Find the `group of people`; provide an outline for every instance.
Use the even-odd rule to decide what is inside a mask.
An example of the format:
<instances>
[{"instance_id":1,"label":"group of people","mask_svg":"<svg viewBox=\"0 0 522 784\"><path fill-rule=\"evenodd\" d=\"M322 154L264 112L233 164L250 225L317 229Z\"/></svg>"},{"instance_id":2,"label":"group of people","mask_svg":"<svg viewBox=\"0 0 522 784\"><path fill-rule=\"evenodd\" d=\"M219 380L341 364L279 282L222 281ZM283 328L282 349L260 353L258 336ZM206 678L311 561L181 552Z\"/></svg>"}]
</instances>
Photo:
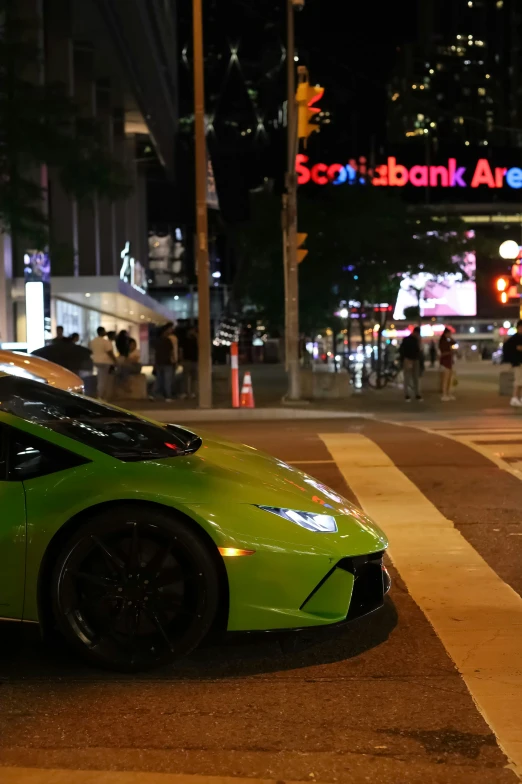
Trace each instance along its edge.
<instances>
[{"instance_id":1,"label":"group of people","mask_svg":"<svg viewBox=\"0 0 522 784\"><path fill-rule=\"evenodd\" d=\"M420 377L422 372L424 355L421 339L420 327L415 327L410 334L403 340L399 350L403 371L405 400L409 402L413 399L422 400L420 388ZM514 407L522 407L522 319L517 322L516 332L508 338L503 347L503 363L510 364L514 373L514 380L513 395L509 404ZM438 351L439 360L442 373L442 401L446 402L456 399L453 394L455 343L447 327L439 340ZM433 343L430 347L430 358L433 366L435 363L436 350Z\"/></svg>"},{"instance_id":2,"label":"group of people","mask_svg":"<svg viewBox=\"0 0 522 784\"><path fill-rule=\"evenodd\" d=\"M141 360L137 342L128 334L127 330L122 330L118 333L106 331L101 325L97 330L97 336L89 343L89 348L97 375L97 397L107 401L112 395L114 379L124 382L129 376L141 373Z\"/></svg>"},{"instance_id":3,"label":"group of people","mask_svg":"<svg viewBox=\"0 0 522 784\"><path fill-rule=\"evenodd\" d=\"M196 397L198 374L198 361L199 355L197 331L192 325L186 332L175 329L173 322L169 322L161 327L154 345L154 352L155 356L154 365L155 382L152 396L154 399L161 398L170 403L175 398Z\"/></svg>"},{"instance_id":4,"label":"group of people","mask_svg":"<svg viewBox=\"0 0 522 784\"><path fill-rule=\"evenodd\" d=\"M424 353L422 344L420 327L416 326L412 331L402 342L399 351L403 373L405 401L410 403L413 398L419 401L423 400L420 388L420 379L424 364ZM454 376L454 351L455 343L448 328L446 328L440 338L438 348L438 352L442 378L442 394L441 399L444 403L456 399L452 393Z\"/></svg>"}]
</instances>

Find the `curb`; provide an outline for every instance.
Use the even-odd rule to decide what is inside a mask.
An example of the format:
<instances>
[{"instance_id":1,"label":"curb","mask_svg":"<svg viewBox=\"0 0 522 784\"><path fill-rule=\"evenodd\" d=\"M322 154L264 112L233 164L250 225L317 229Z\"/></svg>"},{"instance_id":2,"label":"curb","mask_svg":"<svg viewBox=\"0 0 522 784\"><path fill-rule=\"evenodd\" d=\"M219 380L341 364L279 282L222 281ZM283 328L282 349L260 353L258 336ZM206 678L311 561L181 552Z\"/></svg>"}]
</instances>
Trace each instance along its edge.
<instances>
[{"instance_id":1,"label":"curb","mask_svg":"<svg viewBox=\"0 0 522 784\"><path fill-rule=\"evenodd\" d=\"M376 414L341 411L301 409L300 408L284 408L232 409L211 409L207 410L195 409L184 409L168 408L157 410L133 410L137 415L163 422L201 422L226 421L292 420L329 419L346 419L353 418L374 419Z\"/></svg>"}]
</instances>

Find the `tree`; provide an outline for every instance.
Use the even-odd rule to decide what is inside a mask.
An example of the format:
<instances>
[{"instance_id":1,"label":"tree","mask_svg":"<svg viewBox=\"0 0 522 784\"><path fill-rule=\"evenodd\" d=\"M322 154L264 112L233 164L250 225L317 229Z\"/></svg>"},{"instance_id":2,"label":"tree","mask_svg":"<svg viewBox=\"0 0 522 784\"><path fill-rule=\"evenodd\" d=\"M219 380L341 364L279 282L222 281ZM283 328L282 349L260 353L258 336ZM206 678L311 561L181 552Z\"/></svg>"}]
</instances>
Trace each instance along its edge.
<instances>
[{"instance_id":1,"label":"tree","mask_svg":"<svg viewBox=\"0 0 522 784\"><path fill-rule=\"evenodd\" d=\"M382 303L395 304L403 276L411 277L422 273L437 276L458 272L465 276L462 260L465 251L473 248L473 242L460 219L424 216L410 213L403 201L391 191L365 185L309 189L299 193L299 230L308 232L307 246L309 254L300 266L299 273L301 330L310 334L331 322L341 300L360 303L361 314L367 312L368 319L359 319L362 329L373 315L373 306ZM236 285L236 294L255 304L272 326L283 324L283 279L279 197L263 192L252 197L251 220L237 229L235 233L241 265ZM387 323L388 311L379 311L377 318L381 333Z\"/></svg>"},{"instance_id":2,"label":"tree","mask_svg":"<svg viewBox=\"0 0 522 784\"><path fill-rule=\"evenodd\" d=\"M127 197L131 188L123 166L111 157L103 143L100 128L96 121L81 115L81 109L68 95L64 84L41 83L37 77L40 67L40 56L35 29L30 22L17 16L16 0L0 0L0 229L22 238L31 246L42 248L49 243L48 221L43 200L44 192L37 174L43 164L53 167L66 191L81 203L89 200L95 194L111 200Z\"/></svg>"}]
</instances>

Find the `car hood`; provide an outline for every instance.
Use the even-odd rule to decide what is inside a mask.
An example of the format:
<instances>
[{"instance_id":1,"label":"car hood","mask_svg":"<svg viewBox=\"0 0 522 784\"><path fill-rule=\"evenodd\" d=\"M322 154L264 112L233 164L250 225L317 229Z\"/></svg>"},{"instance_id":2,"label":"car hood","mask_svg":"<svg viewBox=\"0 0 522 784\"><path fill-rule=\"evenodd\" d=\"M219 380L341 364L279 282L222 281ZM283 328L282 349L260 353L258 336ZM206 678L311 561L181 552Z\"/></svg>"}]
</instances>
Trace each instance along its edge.
<instances>
[{"instance_id":1,"label":"car hood","mask_svg":"<svg viewBox=\"0 0 522 784\"><path fill-rule=\"evenodd\" d=\"M170 496L188 503L215 503L217 496L229 502L293 508L302 511L318 512L322 510L325 514L338 515L348 514L369 522L365 515L346 499L314 478L278 459L247 445L229 442L214 436L203 435L202 445L195 454L150 462L151 474L164 488L167 483Z\"/></svg>"}]
</instances>

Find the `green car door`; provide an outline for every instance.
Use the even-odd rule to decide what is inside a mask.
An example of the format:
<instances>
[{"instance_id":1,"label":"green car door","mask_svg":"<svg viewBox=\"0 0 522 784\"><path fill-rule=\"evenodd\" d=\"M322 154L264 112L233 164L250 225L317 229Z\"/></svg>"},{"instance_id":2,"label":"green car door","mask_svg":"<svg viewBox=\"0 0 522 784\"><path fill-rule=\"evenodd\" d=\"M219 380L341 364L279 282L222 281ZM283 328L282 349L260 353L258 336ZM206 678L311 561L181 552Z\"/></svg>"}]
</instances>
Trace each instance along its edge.
<instances>
[{"instance_id":1,"label":"green car door","mask_svg":"<svg viewBox=\"0 0 522 784\"><path fill-rule=\"evenodd\" d=\"M15 478L11 479L9 473L9 462L8 458L11 447L7 428L0 426L0 619L21 619L23 614L26 540L26 522L24 483Z\"/></svg>"}]
</instances>

